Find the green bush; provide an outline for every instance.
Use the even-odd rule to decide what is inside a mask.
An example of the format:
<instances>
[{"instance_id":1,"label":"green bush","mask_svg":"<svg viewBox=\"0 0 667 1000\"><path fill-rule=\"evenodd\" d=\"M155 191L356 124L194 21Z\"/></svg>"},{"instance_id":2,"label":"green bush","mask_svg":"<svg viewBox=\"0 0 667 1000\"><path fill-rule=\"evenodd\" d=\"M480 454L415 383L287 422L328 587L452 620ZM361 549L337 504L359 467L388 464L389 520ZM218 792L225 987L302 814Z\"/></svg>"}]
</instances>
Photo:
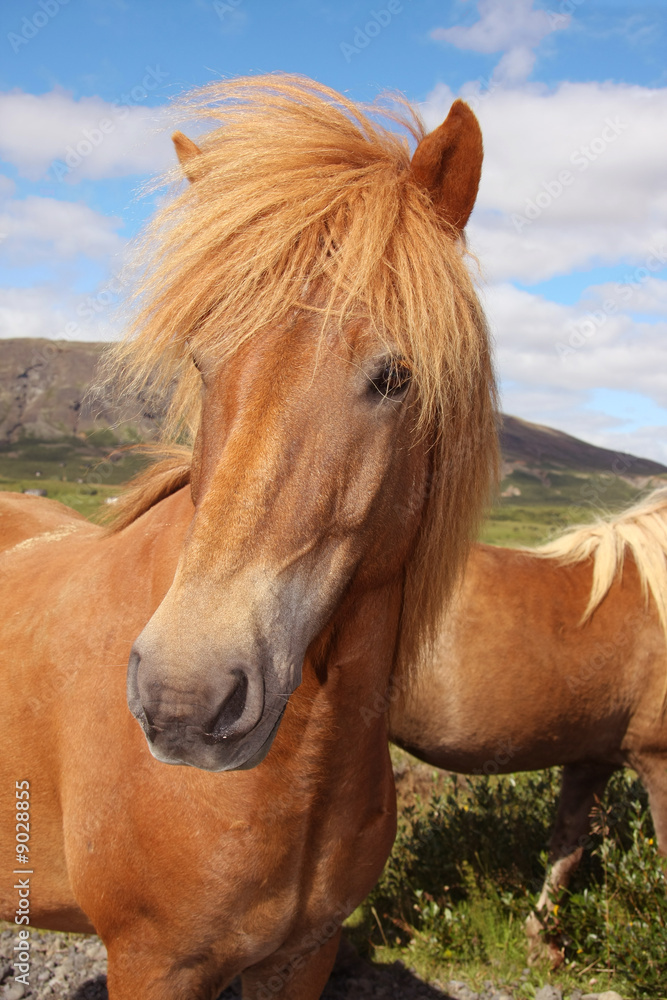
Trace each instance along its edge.
<instances>
[{"instance_id":1,"label":"green bush","mask_svg":"<svg viewBox=\"0 0 667 1000\"><path fill-rule=\"evenodd\" d=\"M663 864L658 857L652 820L647 808L646 793L638 781L626 774L616 777L612 794L606 797L612 804L600 806L594 818L595 843L591 854L598 862L595 879L577 892L574 888L563 896L563 907L559 909L564 933L570 942L566 955L604 964L629 983L637 997L654 997L667 990L667 899Z\"/></svg>"},{"instance_id":2,"label":"green bush","mask_svg":"<svg viewBox=\"0 0 667 1000\"><path fill-rule=\"evenodd\" d=\"M513 776L462 778L441 775L436 792L401 811L396 844L379 882L369 898L354 937L368 948L401 948L412 958L418 953L433 969L479 963L503 971L506 979L517 974L526 961L523 922L535 904L544 877L546 850L555 814L560 775L555 769ZM567 983L584 986L592 972L628 997L667 996L667 898L664 879L643 787L626 772L613 777L605 803L598 810L583 862L568 892L561 895L554 915L547 921L546 934L558 933L564 941Z\"/></svg>"}]
</instances>

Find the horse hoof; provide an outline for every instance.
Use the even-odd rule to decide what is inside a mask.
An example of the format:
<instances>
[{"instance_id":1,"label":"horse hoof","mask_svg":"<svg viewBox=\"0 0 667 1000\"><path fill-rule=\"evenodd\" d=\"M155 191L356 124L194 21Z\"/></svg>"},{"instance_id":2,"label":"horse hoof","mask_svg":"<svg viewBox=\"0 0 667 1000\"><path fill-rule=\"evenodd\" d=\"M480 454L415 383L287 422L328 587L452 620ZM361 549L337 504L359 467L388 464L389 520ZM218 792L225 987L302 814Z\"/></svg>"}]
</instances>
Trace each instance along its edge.
<instances>
[{"instance_id":1,"label":"horse hoof","mask_svg":"<svg viewBox=\"0 0 667 1000\"><path fill-rule=\"evenodd\" d=\"M538 914L532 912L525 921L525 929L528 940L528 966L534 966L540 964L549 964L552 971L561 967L564 962L564 949L558 945L557 940L553 938L545 938L543 923Z\"/></svg>"},{"instance_id":2,"label":"horse hoof","mask_svg":"<svg viewBox=\"0 0 667 1000\"><path fill-rule=\"evenodd\" d=\"M564 949L560 947L553 941L546 942L547 957L552 971L559 969L563 965L565 960Z\"/></svg>"}]
</instances>

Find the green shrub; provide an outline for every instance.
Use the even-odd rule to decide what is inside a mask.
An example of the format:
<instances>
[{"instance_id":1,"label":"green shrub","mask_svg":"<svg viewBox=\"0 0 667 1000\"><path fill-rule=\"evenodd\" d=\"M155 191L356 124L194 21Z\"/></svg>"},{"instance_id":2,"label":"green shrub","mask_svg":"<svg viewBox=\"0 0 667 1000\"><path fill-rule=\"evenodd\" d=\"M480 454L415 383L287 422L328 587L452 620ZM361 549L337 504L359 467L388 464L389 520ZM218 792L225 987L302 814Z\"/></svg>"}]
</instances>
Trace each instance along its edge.
<instances>
[{"instance_id":1,"label":"green shrub","mask_svg":"<svg viewBox=\"0 0 667 1000\"><path fill-rule=\"evenodd\" d=\"M517 974L526 961L523 923L536 901L542 884L559 786L559 772L555 769L512 776L461 778L440 775L437 791L401 812L395 847L380 880L368 900L354 938L371 950L386 947L404 949L411 960L418 954L434 969L477 963L503 971L506 979ZM559 933L565 942L566 967L563 973L570 984L586 985L592 972L628 997L667 996L667 894L645 793L638 781L625 772L613 777L606 802L598 811L581 867L568 892L561 895L554 915L547 922L546 933Z\"/></svg>"},{"instance_id":2,"label":"green shrub","mask_svg":"<svg viewBox=\"0 0 667 1000\"><path fill-rule=\"evenodd\" d=\"M571 959L594 961L605 965L625 980L637 996L656 997L660 991L667 991L667 899L663 864L657 854L654 829L643 786L628 774L618 775L607 801L612 804L600 806L593 819L594 843L591 856L598 861L595 878L583 888L563 894L563 905L558 912L564 932L569 942L566 953Z\"/></svg>"}]
</instances>

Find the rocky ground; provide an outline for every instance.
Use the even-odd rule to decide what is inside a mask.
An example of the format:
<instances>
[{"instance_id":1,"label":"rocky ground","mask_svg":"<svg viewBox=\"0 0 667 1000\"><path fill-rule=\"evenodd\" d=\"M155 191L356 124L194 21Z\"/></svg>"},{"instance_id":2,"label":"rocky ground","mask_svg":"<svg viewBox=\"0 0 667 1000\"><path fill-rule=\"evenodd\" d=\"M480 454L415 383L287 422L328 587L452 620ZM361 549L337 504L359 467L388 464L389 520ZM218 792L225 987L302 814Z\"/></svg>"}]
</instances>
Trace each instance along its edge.
<instances>
[{"instance_id":1,"label":"rocky ground","mask_svg":"<svg viewBox=\"0 0 667 1000\"><path fill-rule=\"evenodd\" d=\"M20 1000L31 997L37 1000L107 1000L106 979L106 950L97 937L30 931L31 951L30 987L25 987L14 980L13 953L16 937L14 929L6 929L0 933L0 997L4 1000ZM399 962L389 966L372 965L359 957L347 943L340 951L338 961L323 995L323 1000L412 1000L513 1000L514 990L497 989L489 981L482 992L476 992L462 982L426 983ZM590 994L571 993L565 997L558 988L546 986L537 992L535 1000L622 1000L617 993ZM232 984L218 1000L230 1000L240 997L240 984Z\"/></svg>"}]
</instances>

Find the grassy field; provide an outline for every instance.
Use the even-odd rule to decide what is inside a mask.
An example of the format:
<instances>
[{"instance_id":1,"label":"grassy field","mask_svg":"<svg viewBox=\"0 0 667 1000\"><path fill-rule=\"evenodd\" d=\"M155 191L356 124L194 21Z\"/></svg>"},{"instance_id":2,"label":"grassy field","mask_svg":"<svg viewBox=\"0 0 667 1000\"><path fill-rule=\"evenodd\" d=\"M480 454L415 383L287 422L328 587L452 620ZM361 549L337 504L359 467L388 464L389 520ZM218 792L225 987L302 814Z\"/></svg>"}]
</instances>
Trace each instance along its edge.
<instances>
[{"instance_id":1,"label":"grassy field","mask_svg":"<svg viewBox=\"0 0 667 1000\"><path fill-rule=\"evenodd\" d=\"M114 440L108 431L81 438L69 437L52 441L24 440L15 444L0 444L0 490L23 492L27 490L44 490L47 496L70 506L86 516L93 516L104 504L107 498L117 495L122 485L145 466L147 458L130 450L114 448Z\"/></svg>"},{"instance_id":2,"label":"grassy field","mask_svg":"<svg viewBox=\"0 0 667 1000\"><path fill-rule=\"evenodd\" d=\"M506 496L501 498L491 511L479 539L487 543L508 546L525 545L538 545L574 524L587 522L599 515L620 510L636 502L646 490L613 475L558 472L551 471L539 476L516 470L502 481L501 490Z\"/></svg>"},{"instance_id":3,"label":"grassy field","mask_svg":"<svg viewBox=\"0 0 667 1000\"><path fill-rule=\"evenodd\" d=\"M584 523L592 520L599 515L618 510L630 505L638 494L634 494L628 503L606 505L598 508L573 504L556 505L552 503L525 505L506 501L492 508L489 515L482 528L479 540L486 543L508 547L525 546L536 546L559 534L572 525Z\"/></svg>"},{"instance_id":4,"label":"grassy field","mask_svg":"<svg viewBox=\"0 0 667 1000\"><path fill-rule=\"evenodd\" d=\"M528 506L506 502L493 508L482 528L479 540L485 543L509 547L538 545L573 524L587 519L575 510L571 513L568 507L549 504L536 504Z\"/></svg>"}]
</instances>

